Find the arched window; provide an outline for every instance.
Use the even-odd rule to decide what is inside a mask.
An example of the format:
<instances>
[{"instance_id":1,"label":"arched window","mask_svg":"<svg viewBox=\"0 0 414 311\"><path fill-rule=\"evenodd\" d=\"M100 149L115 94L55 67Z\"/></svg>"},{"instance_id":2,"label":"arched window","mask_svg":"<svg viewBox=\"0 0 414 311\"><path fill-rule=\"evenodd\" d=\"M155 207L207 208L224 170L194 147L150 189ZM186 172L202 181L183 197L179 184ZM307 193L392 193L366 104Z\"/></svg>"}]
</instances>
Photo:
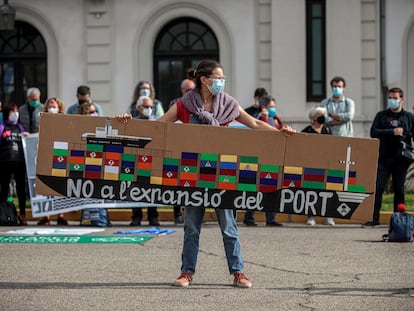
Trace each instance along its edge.
<instances>
[{"instance_id":1,"label":"arched window","mask_svg":"<svg viewBox=\"0 0 414 311\"><path fill-rule=\"evenodd\" d=\"M170 22L163 27L157 36L154 47L154 85L157 93L157 97L163 102L164 108L168 108L169 102L173 99L181 96L180 91L180 83L186 76L186 69L196 67L200 61L207 58L219 61L219 50L217 38L213 32L206 24L199 20L192 18L179 18Z\"/></svg>"},{"instance_id":2,"label":"arched window","mask_svg":"<svg viewBox=\"0 0 414 311\"><path fill-rule=\"evenodd\" d=\"M21 105L25 102L27 89L31 87L36 87L40 89L42 103L47 97L47 51L45 41L37 29L25 22L15 21L15 30L9 31L0 31L0 100L4 105L11 102Z\"/></svg>"}]
</instances>

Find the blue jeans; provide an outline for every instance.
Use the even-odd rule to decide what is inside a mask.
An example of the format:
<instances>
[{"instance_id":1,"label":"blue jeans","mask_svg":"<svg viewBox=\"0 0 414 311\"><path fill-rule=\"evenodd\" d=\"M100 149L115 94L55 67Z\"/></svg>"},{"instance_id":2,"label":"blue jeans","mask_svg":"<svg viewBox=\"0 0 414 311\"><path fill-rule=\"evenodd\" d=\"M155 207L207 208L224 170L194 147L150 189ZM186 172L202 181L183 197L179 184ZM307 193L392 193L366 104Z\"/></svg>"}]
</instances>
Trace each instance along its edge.
<instances>
[{"instance_id":1,"label":"blue jeans","mask_svg":"<svg viewBox=\"0 0 414 311\"><path fill-rule=\"evenodd\" d=\"M244 218L244 222L253 222L255 221L254 216L254 211L246 211L245 214ZM266 223L271 223L275 221L275 217L276 213L274 212L266 212Z\"/></svg>"},{"instance_id":2,"label":"blue jeans","mask_svg":"<svg viewBox=\"0 0 414 311\"><path fill-rule=\"evenodd\" d=\"M181 271L186 272L195 273L199 248L199 239L205 210L204 208L190 207L185 207L184 210L185 215L184 222L184 240L182 254L182 262ZM243 271L243 259L241 253L240 243L237 226L232 209L216 209L217 218L222 234L227 261L228 267L230 274Z\"/></svg>"}]
</instances>

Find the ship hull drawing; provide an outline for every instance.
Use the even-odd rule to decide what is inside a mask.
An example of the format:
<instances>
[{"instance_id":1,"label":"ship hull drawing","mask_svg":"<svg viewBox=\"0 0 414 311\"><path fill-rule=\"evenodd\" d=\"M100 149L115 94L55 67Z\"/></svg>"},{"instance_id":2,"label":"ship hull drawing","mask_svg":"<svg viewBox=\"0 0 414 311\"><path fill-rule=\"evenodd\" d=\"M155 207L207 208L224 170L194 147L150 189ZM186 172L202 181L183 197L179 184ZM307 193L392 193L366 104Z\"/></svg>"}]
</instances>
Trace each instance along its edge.
<instances>
[{"instance_id":1,"label":"ship hull drawing","mask_svg":"<svg viewBox=\"0 0 414 311\"><path fill-rule=\"evenodd\" d=\"M74 179L74 180L62 177L45 176L39 175L41 181L63 196L82 198L93 198L106 197L107 199L173 206L174 205L198 207L246 210L320 216L350 219L357 208L370 194L364 193L353 193L347 192L345 197L342 192L324 190L300 188L287 188L265 193L231 190L188 187L140 184L135 182Z\"/></svg>"}]
</instances>

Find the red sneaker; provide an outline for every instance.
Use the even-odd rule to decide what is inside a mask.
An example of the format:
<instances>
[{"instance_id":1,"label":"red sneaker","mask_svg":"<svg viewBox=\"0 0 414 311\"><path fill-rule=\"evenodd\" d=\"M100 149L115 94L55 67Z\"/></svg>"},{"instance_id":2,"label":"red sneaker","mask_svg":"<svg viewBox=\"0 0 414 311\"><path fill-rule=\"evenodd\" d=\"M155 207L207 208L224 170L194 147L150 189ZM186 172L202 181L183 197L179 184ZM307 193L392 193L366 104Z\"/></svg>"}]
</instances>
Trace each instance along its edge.
<instances>
[{"instance_id":1,"label":"red sneaker","mask_svg":"<svg viewBox=\"0 0 414 311\"><path fill-rule=\"evenodd\" d=\"M242 288L250 288L252 285L252 283L243 272L237 272L233 274L234 276L233 286L239 287Z\"/></svg>"},{"instance_id":2,"label":"red sneaker","mask_svg":"<svg viewBox=\"0 0 414 311\"><path fill-rule=\"evenodd\" d=\"M174 283L174 286L183 287L187 287L192 284L192 274L188 272L182 272L179 277L178 277Z\"/></svg>"}]
</instances>

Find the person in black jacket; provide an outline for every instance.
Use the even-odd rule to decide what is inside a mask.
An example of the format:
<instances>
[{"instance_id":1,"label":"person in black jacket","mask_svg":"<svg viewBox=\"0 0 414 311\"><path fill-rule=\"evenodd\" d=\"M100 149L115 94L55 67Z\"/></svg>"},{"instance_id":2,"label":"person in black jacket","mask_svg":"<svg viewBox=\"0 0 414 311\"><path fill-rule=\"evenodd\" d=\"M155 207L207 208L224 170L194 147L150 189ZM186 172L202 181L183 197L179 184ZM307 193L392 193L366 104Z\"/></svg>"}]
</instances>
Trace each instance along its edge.
<instances>
[{"instance_id":1,"label":"person in black jacket","mask_svg":"<svg viewBox=\"0 0 414 311\"><path fill-rule=\"evenodd\" d=\"M251 106L245 109L245 110L247 113L257 119L262 109L259 104L259 100L262 96L269 95L266 89L264 88L257 88L254 93L253 100L254 98L254 104Z\"/></svg>"},{"instance_id":2,"label":"person in black jacket","mask_svg":"<svg viewBox=\"0 0 414 311\"><path fill-rule=\"evenodd\" d=\"M394 212L396 212L398 204L405 203L404 186L407 171L411 161L401 156L400 151L404 144L411 146L414 133L414 115L408 112L403 109L403 91L399 88L391 88L388 92L387 109L377 113L371 127L370 133L372 138L377 138L380 140L378 164L376 188L373 217L372 221L365 223L364 226L372 227L380 224L380 211L382 203L382 197L389 177L392 176L392 185L394 193Z\"/></svg>"},{"instance_id":3,"label":"person in black jacket","mask_svg":"<svg viewBox=\"0 0 414 311\"><path fill-rule=\"evenodd\" d=\"M26 183L25 185L26 169L22 141L22 136L27 136L29 133L25 131L22 125L18 122L19 116L18 105L11 103L5 106L3 110L4 120L0 125L0 202L4 202L7 201L9 193L9 187L12 175L13 175L16 183L16 190L18 199L20 224L27 225L25 212L26 206Z\"/></svg>"}]
</instances>

